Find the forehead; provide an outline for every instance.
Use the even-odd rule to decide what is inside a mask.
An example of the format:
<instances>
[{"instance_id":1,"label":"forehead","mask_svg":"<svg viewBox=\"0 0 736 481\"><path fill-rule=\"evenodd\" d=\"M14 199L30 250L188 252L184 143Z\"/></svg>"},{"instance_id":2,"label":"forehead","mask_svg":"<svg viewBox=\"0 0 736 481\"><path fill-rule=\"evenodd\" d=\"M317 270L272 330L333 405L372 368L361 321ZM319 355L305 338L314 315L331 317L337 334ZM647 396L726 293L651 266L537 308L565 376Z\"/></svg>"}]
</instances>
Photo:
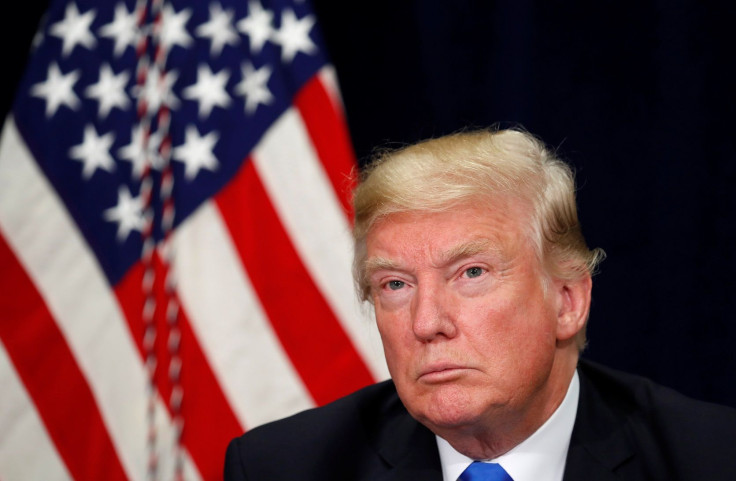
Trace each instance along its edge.
<instances>
[{"instance_id":1,"label":"forehead","mask_svg":"<svg viewBox=\"0 0 736 481\"><path fill-rule=\"evenodd\" d=\"M406 212L390 214L376 223L368 232L366 239L367 255L367 266L389 260L431 259L432 263L440 263L461 257L467 257L483 252L488 252L500 255L510 256L528 244L525 226L527 217L519 206L508 202L500 202L489 205L478 205L466 204L457 206L442 212Z\"/></svg>"}]
</instances>

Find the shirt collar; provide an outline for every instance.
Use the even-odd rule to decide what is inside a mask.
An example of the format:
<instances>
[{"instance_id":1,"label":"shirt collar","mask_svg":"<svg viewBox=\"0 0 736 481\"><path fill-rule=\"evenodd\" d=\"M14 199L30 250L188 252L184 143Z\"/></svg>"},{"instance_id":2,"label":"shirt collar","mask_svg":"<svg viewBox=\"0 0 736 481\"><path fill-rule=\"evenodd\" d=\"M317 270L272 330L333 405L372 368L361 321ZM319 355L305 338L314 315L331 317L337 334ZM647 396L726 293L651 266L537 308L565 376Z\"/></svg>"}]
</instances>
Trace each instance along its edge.
<instances>
[{"instance_id":1,"label":"shirt collar","mask_svg":"<svg viewBox=\"0 0 736 481\"><path fill-rule=\"evenodd\" d=\"M514 481L561 481L564 472L565 462L577 410L579 394L579 378L577 372L575 372L565 397L560 405L545 423L527 439L503 455L488 461L501 464ZM444 481L455 481L473 460L458 452L443 438L436 436L442 468Z\"/></svg>"}]
</instances>

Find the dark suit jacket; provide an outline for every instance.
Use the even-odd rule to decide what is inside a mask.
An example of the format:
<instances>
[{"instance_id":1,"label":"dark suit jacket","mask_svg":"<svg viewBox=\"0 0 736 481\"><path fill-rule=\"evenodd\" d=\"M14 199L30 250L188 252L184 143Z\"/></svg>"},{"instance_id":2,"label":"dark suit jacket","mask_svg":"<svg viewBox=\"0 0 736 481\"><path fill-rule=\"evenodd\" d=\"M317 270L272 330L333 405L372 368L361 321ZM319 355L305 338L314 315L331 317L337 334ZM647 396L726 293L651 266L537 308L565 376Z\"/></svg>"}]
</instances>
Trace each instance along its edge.
<instances>
[{"instance_id":1,"label":"dark suit jacket","mask_svg":"<svg viewBox=\"0 0 736 481\"><path fill-rule=\"evenodd\" d=\"M649 480L736 481L736 410L692 400L642 378L621 373L581 360L578 370L581 383L579 404L564 476L564 481ZM306 411L291 417L259 427L232 441L226 451L225 481L334 480L429 480L442 481L440 462L434 435L408 415L391 382L387 381L368 387L324 407Z\"/></svg>"}]
</instances>

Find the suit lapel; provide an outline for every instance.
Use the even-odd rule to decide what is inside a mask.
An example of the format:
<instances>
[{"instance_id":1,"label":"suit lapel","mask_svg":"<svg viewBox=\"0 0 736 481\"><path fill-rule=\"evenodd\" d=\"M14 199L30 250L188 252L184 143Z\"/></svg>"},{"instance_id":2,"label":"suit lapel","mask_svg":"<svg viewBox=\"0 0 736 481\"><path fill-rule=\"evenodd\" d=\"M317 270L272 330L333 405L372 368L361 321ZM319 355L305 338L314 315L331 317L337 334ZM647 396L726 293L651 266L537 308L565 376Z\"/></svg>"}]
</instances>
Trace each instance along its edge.
<instances>
[{"instance_id":1,"label":"suit lapel","mask_svg":"<svg viewBox=\"0 0 736 481\"><path fill-rule=\"evenodd\" d=\"M442 481L442 473L438 450L434 434L411 417L401 404L399 409L395 409L378 433L374 441L377 451L387 465L387 470L384 476L376 479L382 481Z\"/></svg>"},{"instance_id":2,"label":"suit lapel","mask_svg":"<svg viewBox=\"0 0 736 481\"><path fill-rule=\"evenodd\" d=\"M615 461L616 457L610 457L604 452L599 452L595 449L590 450L590 446L571 443L567 458L565 473L563 477L563 481L579 481L586 480L607 481L620 480L621 478L614 474L616 467L621 464ZM621 462L625 462L624 458Z\"/></svg>"},{"instance_id":3,"label":"suit lapel","mask_svg":"<svg viewBox=\"0 0 736 481\"><path fill-rule=\"evenodd\" d=\"M634 450L625 433L625 428L629 414L623 404L617 404L593 385L585 373L585 369L579 369L581 387L577 413L568 453L563 481L590 480L607 480L620 479L613 473L634 456ZM587 363L581 360L581 367Z\"/></svg>"}]
</instances>

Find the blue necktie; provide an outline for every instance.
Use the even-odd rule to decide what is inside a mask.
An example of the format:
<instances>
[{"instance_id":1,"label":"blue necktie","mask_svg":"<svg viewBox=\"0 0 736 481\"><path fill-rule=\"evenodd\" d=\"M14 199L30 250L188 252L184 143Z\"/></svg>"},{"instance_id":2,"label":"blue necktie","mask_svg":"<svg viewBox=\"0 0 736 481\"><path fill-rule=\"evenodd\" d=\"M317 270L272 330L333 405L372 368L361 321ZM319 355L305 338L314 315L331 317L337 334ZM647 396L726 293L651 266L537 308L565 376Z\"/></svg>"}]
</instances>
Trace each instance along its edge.
<instances>
[{"instance_id":1,"label":"blue necktie","mask_svg":"<svg viewBox=\"0 0 736 481\"><path fill-rule=\"evenodd\" d=\"M475 461L459 476L458 481L514 481L505 470L499 464L493 463L486 463Z\"/></svg>"}]
</instances>

